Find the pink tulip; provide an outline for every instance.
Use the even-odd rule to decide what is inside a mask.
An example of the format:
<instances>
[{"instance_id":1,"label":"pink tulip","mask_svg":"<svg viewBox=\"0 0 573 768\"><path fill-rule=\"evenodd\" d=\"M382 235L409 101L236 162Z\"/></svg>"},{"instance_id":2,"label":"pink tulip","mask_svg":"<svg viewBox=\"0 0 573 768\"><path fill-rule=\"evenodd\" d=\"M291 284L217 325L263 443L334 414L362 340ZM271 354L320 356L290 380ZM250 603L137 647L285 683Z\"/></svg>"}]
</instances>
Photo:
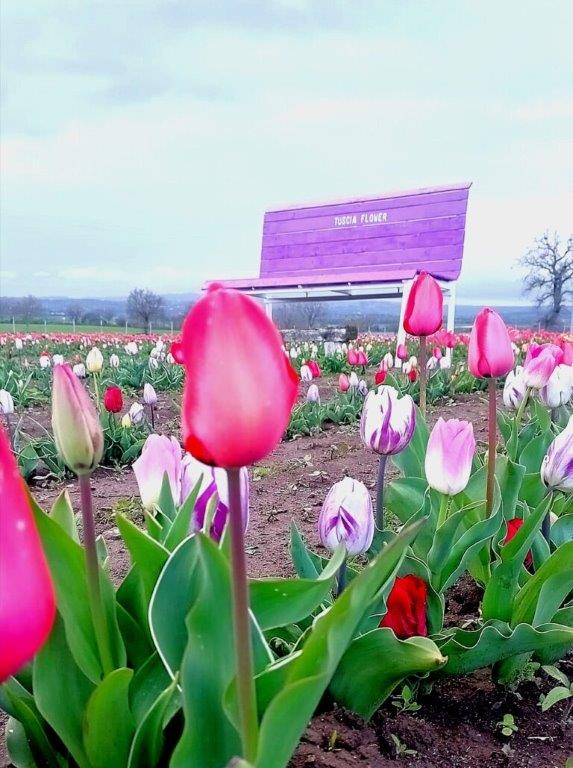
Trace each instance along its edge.
<instances>
[{"instance_id":1,"label":"pink tulip","mask_svg":"<svg viewBox=\"0 0 573 768\"><path fill-rule=\"evenodd\" d=\"M442 324L443 316L443 296L441 288L432 276L425 272L420 272L414 280L407 299L403 325L407 333L416 336L428 336L439 330Z\"/></svg>"},{"instance_id":2,"label":"pink tulip","mask_svg":"<svg viewBox=\"0 0 573 768\"><path fill-rule=\"evenodd\" d=\"M562 341L563 358L562 363L568 365L573 366L573 341L566 341Z\"/></svg>"},{"instance_id":3,"label":"pink tulip","mask_svg":"<svg viewBox=\"0 0 573 768\"><path fill-rule=\"evenodd\" d=\"M350 389L350 384L347 374L341 373L339 377L338 386L340 392L346 392Z\"/></svg>"},{"instance_id":4,"label":"pink tulip","mask_svg":"<svg viewBox=\"0 0 573 768\"><path fill-rule=\"evenodd\" d=\"M432 355L436 360L440 360L443 357L441 349L442 348L435 346L432 351Z\"/></svg>"},{"instance_id":5,"label":"pink tulip","mask_svg":"<svg viewBox=\"0 0 573 768\"><path fill-rule=\"evenodd\" d=\"M355 366L359 364L358 359L358 352L352 348L350 348L347 353L347 361L350 366Z\"/></svg>"},{"instance_id":6,"label":"pink tulip","mask_svg":"<svg viewBox=\"0 0 573 768\"><path fill-rule=\"evenodd\" d=\"M163 479L167 476L175 505L179 505L181 499L182 448L175 438L151 433L146 440L140 456L133 464L133 469L138 485L143 506L147 509L153 508L159 501Z\"/></svg>"},{"instance_id":7,"label":"pink tulip","mask_svg":"<svg viewBox=\"0 0 573 768\"><path fill-rule=\"evenodd\" d=\"M368 363L368 358L365 352L360 350L357 353L357 364L361 366L366 366Z\"/></svg>"},{"instance_id":8,"label":"pink tulip","mask_svg":"<svg viewBox=\"0 0 573 768\"><path fill-rule=\"evenodd\" d=\"M399 344L396 351L396 356L401 360L407 360L409 355L407 347L405 344Z\"/></svg>"},{"instance_id":9,"label":"pink tulip","mask_svg":"<svg viewBox=\"0 0 573 768\"><path fill-rule=\"evenodd\" d=\"M558 364L553 350L549 348L554 345L550 345L538 346L536 344L534 350L529 350L524 364L522 376L524 382L526 386L534 389L541 389L546 386L554 371Z\"/></svg>"},{"instance_id":10,"label":"pink tulip","mask_svg":"<svg viewBox=\"0 0 573 768\"><path fill-rule=\"evenodd\" d=\"M185 319L182 337L183 356L186 374L182 408L183 433L186 450L204 463L227 468L238 468L256 462L271 452L281 440L297 396L298 377L284 354L280 335L261 307L252 299L237 291L223 288L220 284L211 284L208 291L193 307Z\"/></svg>"},{"instance_id":11,"label":"pink tulip","mask_svg":"<svg viewBox=\"0 0 573 768\"><path fill-rule=\"evenodd\" d=\"M443 494L454 495L465 489L470 477L473 457L475 452L476 444L472 423L454 418L446 421L440 416L429 436L425 460L425 472L429 486Z\"/></svg>"},{"instance_id":12,"label":"pink tulip","mask_svg":"<svg viewBox=\"0 0 573 768\"><path fill-rule=\"evenodd\" d=\"M0 683L19 671L41 648L49 636L56 613L56 605L53 585L24 484L3 429L0 426L0 492L2 500L0 515Z\"/></svg>"},{"instance_id":13,"label":"pink tulip","mask_svg":"<svg viewBox=\"0 0 573 768\"><path fill-rule=\"evenodd\" d=\"M514 362L513 350L507 328L501 317L494 311L485 307L476 317L471 332L468 350L468 367L473 376L480 378L493 378L504 376L513 368Z\"/></svg>"}]
</instances>

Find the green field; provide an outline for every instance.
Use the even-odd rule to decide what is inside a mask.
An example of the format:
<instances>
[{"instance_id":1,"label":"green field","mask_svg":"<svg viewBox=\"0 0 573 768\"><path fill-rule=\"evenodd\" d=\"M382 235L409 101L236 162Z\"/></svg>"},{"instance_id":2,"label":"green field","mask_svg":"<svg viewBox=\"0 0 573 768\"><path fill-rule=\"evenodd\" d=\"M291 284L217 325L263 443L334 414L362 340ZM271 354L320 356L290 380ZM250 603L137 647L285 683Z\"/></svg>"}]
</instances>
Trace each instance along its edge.
<instances>
[{"instance_id":1,"label":"green field","mask_svg":"<svg viewBox=\"0 0 573 768\"><path fill-rule=\"evenodd\" d=\"M73 325L69 323L15 323L15 332L23 334L28 333L74 333ZM88 325L83 325L77 324L75 328L75 333L110 333L115 334L119 333L138 334L143 332L141 328L131 327L106 325L102 326L98 324ZM0 333L13 332L14 328L12 323L0 323ZM153 329L151 333L169 334L171 329Z\"/></svg>"}]
</instances>

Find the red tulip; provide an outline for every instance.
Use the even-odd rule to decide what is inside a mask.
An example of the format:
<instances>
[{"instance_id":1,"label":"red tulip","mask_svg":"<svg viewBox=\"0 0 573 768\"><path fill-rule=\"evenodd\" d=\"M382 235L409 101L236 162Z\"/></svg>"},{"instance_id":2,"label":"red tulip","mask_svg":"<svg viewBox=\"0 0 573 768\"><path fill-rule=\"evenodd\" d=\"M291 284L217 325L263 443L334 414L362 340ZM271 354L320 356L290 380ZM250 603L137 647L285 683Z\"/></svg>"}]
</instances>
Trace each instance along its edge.
<instances>
[{"instance_id":1,"label":"red tulip","mask_svg":"<svg viewBox=\"0 0 573 768\"><path fill-rule=\"evenodd\" d=\"M432 276L425 272L420 272L415 279L410 290L406 305L403 325L407 333L417 336L428 336L438 331L442 325L443 313L443 296L441 288Z\"/></svg>"},{"instance_id":2,"label":"red tulip","mask_svg":"<svg viewBox=\"0 0 573 768\"><path fill-rule=\"evenodd\" d=\"M347 353L347 361L350 366L355 366L359 364L358 359L358 352L352 348L350 348Z\"/></svg>"},{"instance_id":3,"label":"red tulip","mask_svg":"<svg viewBox=\"0 0 573 768\"><path fill-rule=\"evenodd\" d=\"M468 367L473 376L480 378L485 377L496 377L505 376L514 366L514 355L507 327L501 317L494 311L485 307L475 318L470 337L468 351Z\"/></svg>"},{"instance_id":4,"label":"red tulip","mask_svg":"<svg viewBox=\"0 0 573 768\"><path fill-rule=\"evenodd\" d=\"M379 627L390 627L399 639L405 639L415 636L428 636L426 611L427 613L427 585L425 581L413 574L402 577L397 577L387 599L387 611L380 623Z\"/></svg>"},{"instance_id":5,"label":"red tulip","mask_svg":"<svg viewBox=\"0 0 573 768\"><path fill-rule=\"evenodd\" d=\"M347 392L350 387L350 383L348 377L345 373L341 373L339 377L338 388L340 392Z\"/></svg>"},{"instance_id":6,"label":"red tulip","mask_svg":"<svg viewBox=\"0 0 573 768\"><path fill-rule=\"evenodd\" d=\"M0 492L2 499L0 518L0 639L2 650L0 657L0 683L29 662L47 640L54 621L56 609L53 585L24 484L3 429L0 426Z\"/></svg>"},{"instance_id":7,"label":"red tulip","mask_svg":"<svg viewBox=\"0 0 573 768\"><path fill-rule=\"evenodd\" d=\"M298 377L284 354L280 335L261 307L252 299L237 291L226 289L216 283L210 285L207 293L191 309L184 322L182 341L186 372L182 412L185 449L203 463L228 468L236 468L256 462L271 452L280 441L288 422L292 407L297 397Z\"/></svg>"},{"instance_id":8,"label":"red tulip","mask_svg":"<svg viewBox=\"0 0 573 768\"><path fill-rule=\"evenodd\" d=\"M180 365L184 365L183 347L182 342L177 340L172 342L170 348L170 352L176 363Z\"/></svg>"},{"instance_id":9,"label":"red tulip","mask_svg":"<svg viewBox=\"0 0 573 768\"><path fill-rule=\"evenodd\" d=\"M317 361L315 360L309 360L306 364L311 371L313 378L319 378L321 375L321 370Z\"/></svg>"},{"instance_id":10,"label":"red tulip","mask_svg":"<svg viewBox=\"0 0 573 768\"><path fill-rule=\"evenodd\" d=\"M416 368L412 368L408 373L407 376L409 380L412 384L416 382L418 377L418 373Z\"/></svg>"},{"instance_id":11,"label":"red tulip","mask_svg":"<svg viewBox=\"0 0 573 768\"><path fill-rule=\"evenodd\" d=\"M519 518L513 518L507 522L507 532L503 542L504 545L511 541L523 524L523 519ZM533 558L531 550L530 550L525 557L524 564L527 569L533 566Z\"/></svg>"},{"instance_id":12,"label":"red tulip","mask_svg":"<svg viewBox=\"0 0 573 768\"><path fill-rule=\"evenodd\" d=\"M105 391L103 401L104 406L107 411L111 413L117 413L121 411L123 407L123 398L121 389L116 386L109 386Z\"/></svg>"},{"instance_id":13,"label":"red tulip","mask_svg":"<svg viewBox=\"0 0 573 768\"><path fill-rule=\"evenodd\" d=\"M409 355L407 347L405 344L399 344L396 351L396 355L399 359L403 361L407 359L408 359Z\"/></svg>"},{"instance_id":14,"label":"red tulip","mask_svg":"<svg viewBox=\"0 0 573 768\"><path fill-rule=\"evenodd\" d=\"M376 385L380 385L384 383L386 376L386 371L384 370L378 370L375 375L374 380Z\"/></svg>"}]
</instances>

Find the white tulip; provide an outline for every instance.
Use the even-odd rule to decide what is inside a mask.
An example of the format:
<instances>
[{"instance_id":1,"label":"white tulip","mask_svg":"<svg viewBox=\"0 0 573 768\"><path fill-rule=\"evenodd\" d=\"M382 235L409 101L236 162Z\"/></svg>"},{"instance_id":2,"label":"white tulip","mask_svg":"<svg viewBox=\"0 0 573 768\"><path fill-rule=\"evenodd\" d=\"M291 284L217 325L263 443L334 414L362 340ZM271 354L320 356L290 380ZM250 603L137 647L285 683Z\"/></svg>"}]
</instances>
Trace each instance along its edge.
<instances>
[{"instance_id":1,"label":"white tulip","mask_svg":"<svg viewBox=\"0 0 573 768\"><path fill-rule=\"evenodd\" d=\"M93 347L88 353L86 357L86 366L87 370L91 373L98 373L102 371L103 365L103 356L101 352L98 347Z\"/></svg>"},{"instance_id":2,"label":"white tulip","mask_svg":"<svg viewBox=\"0 0 573 768\"><path fill-rule=\"evenodd\" d=\"M12 395L8 391L4 389L0 389L0 411L6 415L12 414L14 411L14 403Z\"/></svg>"}]
</instances>

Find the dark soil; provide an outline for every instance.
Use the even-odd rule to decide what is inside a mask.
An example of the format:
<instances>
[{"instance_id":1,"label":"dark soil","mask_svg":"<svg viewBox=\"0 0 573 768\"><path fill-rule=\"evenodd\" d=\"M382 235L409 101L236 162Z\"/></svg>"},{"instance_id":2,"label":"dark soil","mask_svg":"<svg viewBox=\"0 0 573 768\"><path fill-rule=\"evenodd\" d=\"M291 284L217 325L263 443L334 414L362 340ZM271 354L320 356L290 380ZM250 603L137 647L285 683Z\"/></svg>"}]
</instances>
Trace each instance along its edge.
<instances>
[{"instance_id":1,"label":"dark soil","mask_svg":"<svg viewBox=\"0 0 573 768\"><path fill-rule=\"evenodd\" d=\"M421 768L463 768L470 766L525 768L564 768L567 756L573 755L573 735L570 722L562 721L568 704L562 702L543 715L538 705L539 695L553 687L545 679L523 684L515 694L494 685L487 670L467 677L446 678L436 683L431 693L417 698L422 707L416 713L400 713L388 702L369 724L330 703L324 703L324 711L314 717L291 764L293 768L343 768L347 766L382 768L399 765ZM251 473L251 519L247 539L250 576L289 575L293 573L288 551L289 527L293 519L312 548L319 549L316 527L322 501L331 484L348 474L362 481L374 492L378 458L361 446L357 425L334 427L318 435L283 443ZM110 566L114 579L120 580L129 567L129 560L114 523L114 512L123 511L137 520L140 514L136 482L132 471L100 468L93 476L98 532L104 536L110 553ZM483 395L473 394L430 409L429 420L431 424L440 416L472 420L478 441L486 441L486 402ZM447 622L461 624L477 614L480 596L470 578L461 580L447 595ZM159 415L159 430L177 434L179 418L177 402L164 398ZM513 714L519 730L510 740L500 735L495 725L507 713ZM63 486L38 486L33 491L42 506L49 506ZM45 411L36 410L33 417L44 426L50 419ZM74 481L67 486L76 509L79 501ZM392 733L404 750L415 750L399 757ZM0 742L0 766L8 765L4 747ZM321 382L321 394L326 397L332 382ZM573 664L565 662L562 668L573 676Z\"/></svg>"}]
</instances>

